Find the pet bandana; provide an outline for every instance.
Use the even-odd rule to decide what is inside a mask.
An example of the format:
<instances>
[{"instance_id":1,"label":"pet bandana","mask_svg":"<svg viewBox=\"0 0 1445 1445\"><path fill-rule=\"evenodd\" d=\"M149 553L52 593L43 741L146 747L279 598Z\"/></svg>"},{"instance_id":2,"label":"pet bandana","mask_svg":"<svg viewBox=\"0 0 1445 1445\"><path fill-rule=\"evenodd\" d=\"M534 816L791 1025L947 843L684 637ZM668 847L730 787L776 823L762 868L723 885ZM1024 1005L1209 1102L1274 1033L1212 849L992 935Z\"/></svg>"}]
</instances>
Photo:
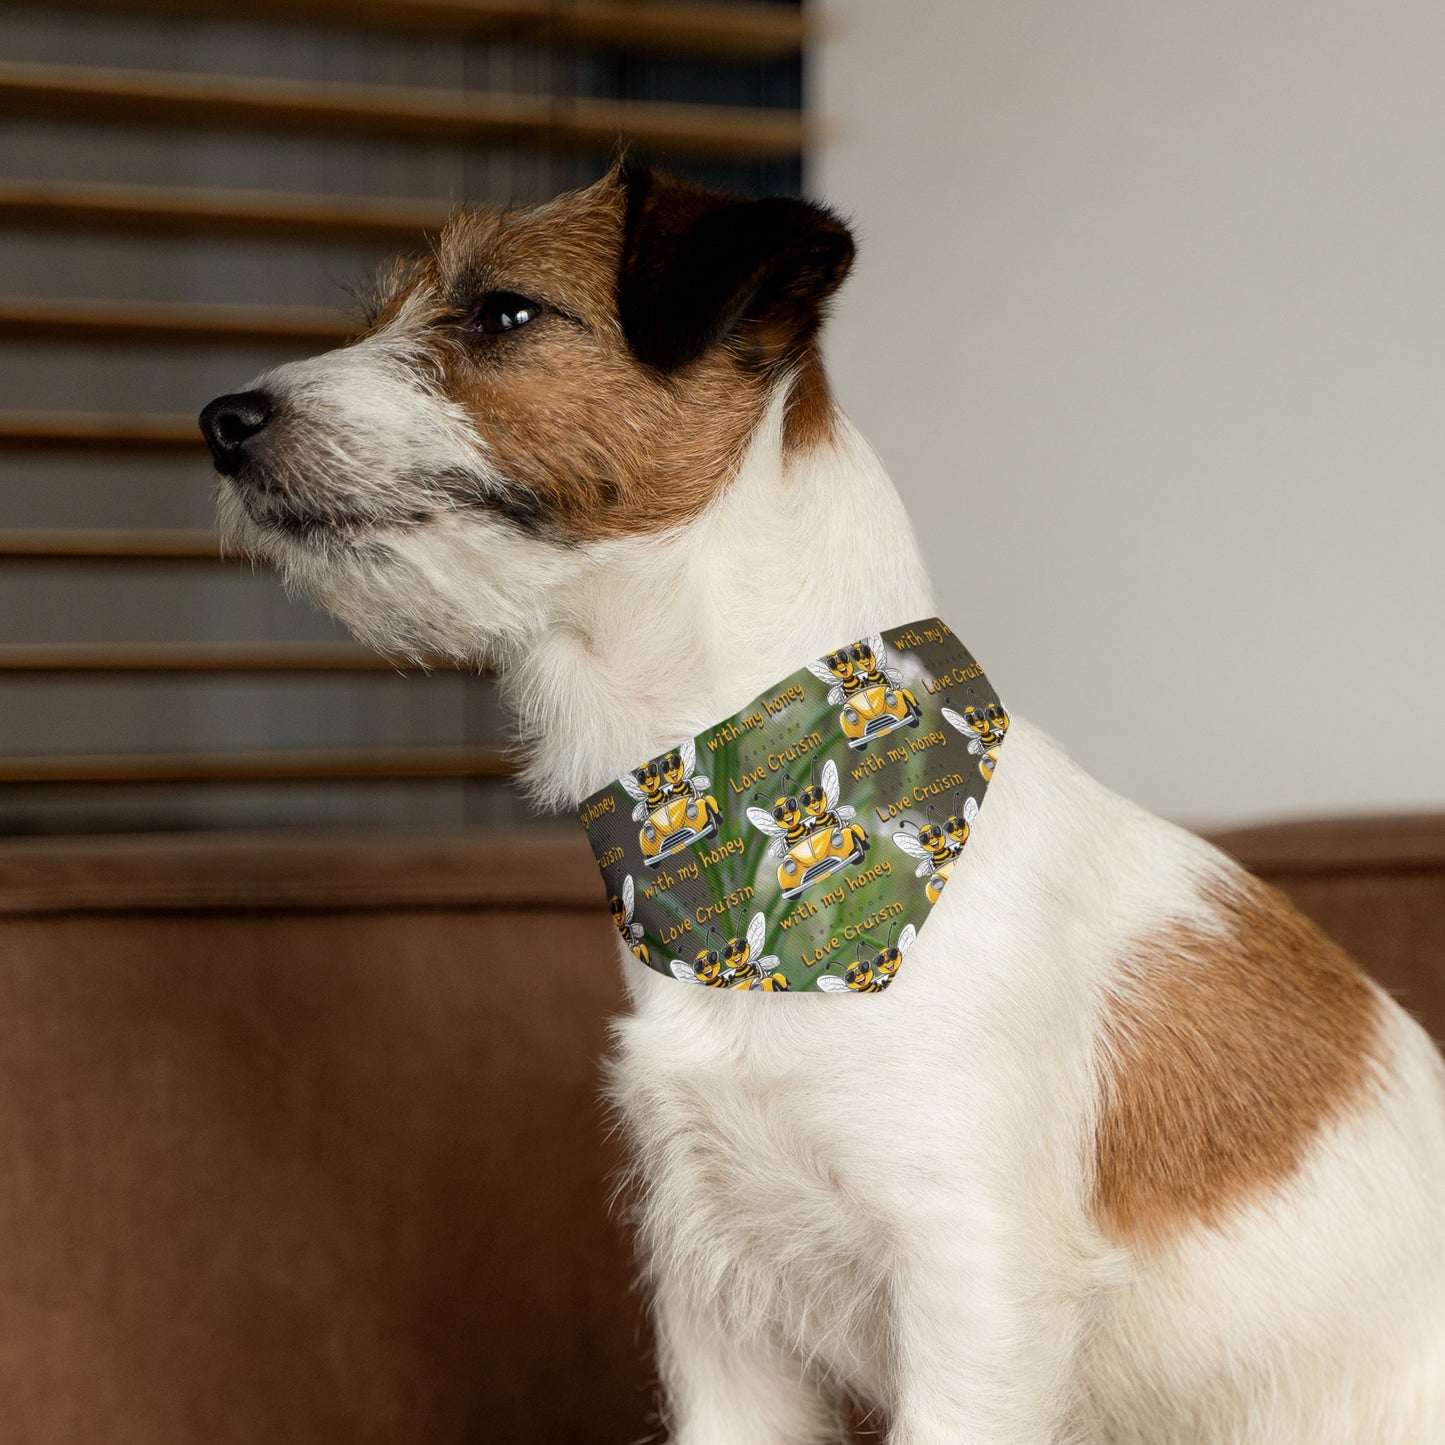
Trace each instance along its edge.
<instances>
[{"instance_id":1,"label":"pet bandana","mask_svg":"<svg viewBox=\"0 0 1445 1445\"><path fill-rule=\"evenodd\" d=\"M607 886L614 923L631 952L643 964L687 984L775 992L879 993L889 985L959 861L994 769L1010 719L980 667L944 623L932 618L841 646L782 681L734 716L633 770L585 800L579 812Z\"/></svg>"}]
</instances>

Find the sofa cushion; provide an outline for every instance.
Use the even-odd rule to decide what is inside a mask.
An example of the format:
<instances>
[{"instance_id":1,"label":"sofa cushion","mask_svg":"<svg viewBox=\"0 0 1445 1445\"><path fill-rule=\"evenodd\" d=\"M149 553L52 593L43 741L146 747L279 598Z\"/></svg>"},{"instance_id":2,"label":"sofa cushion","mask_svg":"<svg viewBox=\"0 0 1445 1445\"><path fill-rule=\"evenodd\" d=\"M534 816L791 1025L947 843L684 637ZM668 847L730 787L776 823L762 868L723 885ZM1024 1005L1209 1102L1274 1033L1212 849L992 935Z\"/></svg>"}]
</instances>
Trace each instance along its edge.
<instances>
[{"instance_id":1,"label":"sofa cushion","mask_svg":"<svg viewBox=\"0 0 1445 1445\"><path fill-rule=\"evenodd\" d=\"M0 1413L6 1445L256 1445L459 1445L496 1440L621 1445L655 1432L649 1352L624 1231L605 1204L618 1162L598 1100L607 1018L624 1005L614 934L590 854L576 830L503 837L349 838L208 836L25 841L0 844L0 1289ZM1220 841L1288 891L1440 1034L1445 1026L1445 818L1298 824L1230 833Z\"/></svg>"}]
</instances>

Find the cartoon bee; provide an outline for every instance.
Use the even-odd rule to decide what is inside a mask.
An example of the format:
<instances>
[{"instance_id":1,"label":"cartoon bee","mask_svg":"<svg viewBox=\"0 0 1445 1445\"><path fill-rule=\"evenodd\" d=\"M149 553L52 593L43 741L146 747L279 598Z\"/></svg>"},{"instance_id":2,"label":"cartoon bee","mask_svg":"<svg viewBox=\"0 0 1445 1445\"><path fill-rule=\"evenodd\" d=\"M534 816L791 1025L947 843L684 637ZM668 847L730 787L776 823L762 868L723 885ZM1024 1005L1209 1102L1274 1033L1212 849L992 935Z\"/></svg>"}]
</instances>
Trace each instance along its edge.
<instances>
[{"instance_id":1,"label":"cartoon bee","mask_svg":"<svg viewBox=\"0 0 1445 1445\"><path fill-rule=\"evenodd\" d=\"M957 856L952 846L946 825L935 822L930 806L928 823L921 827L913 822L914 834L906 831L907 824L892 836L893 841L907 856L919 861L914 876L927 880L926 895L930 903L937 903Z\"/></svg>"},{"instance_id":2,"label":"cartoon bee","mask_svg":"<svg viewBox=\"0 0 1445 1445\"><path fill-rule=\"evenodd\" d=\"M634 822L640 822L650 812L661 807L667 800L668 794L664 786L660 759L654 759L621 778L624 789L636 802L632 816Z\"/></svg>"},{"instance_id":3,"label":"cartoon bee","mask_svg":"<svg viewBox=\"0 0 1445 1445\"><path fill-rule=\"evenodd\" d=\"M941 710L946 721L968 739L968 751L979 758L980 772L986 781L991 780L1001 745L1009 726L1009 715L1000 703L991 703L983 707L969 705L960 713L950 706L944 706Z\"/></svg>"},{"instance_id":4,"label":"cartoon bee","mask_svg":"<svg viewBox=\"0 0 1445 1445\"><path fill-rule=\"evenodd\" d=\"M744 937L731 937L723 947L723 961L729 976L729 986L735 989L769 991L787 991L789 987L786 977L779 970L779 959L772 955L764 956L762 952L765 941L765 916L760 910L750 920Z\"/></svg>"},{"instance_id":5,"label":"cartoon bee","mask_svg":"<svg viewBox=\"0 0 1445 1445\"><path fill-rule=\"evenodd\" d=\"M827 700L831 706L838 706L848 697L865 685L863 679L856 674L852 647L843 647L818 660L808 663L808 669L828 687Z\"/></svg>"},{"instance_id":6,"label":"cartoon bee","mask_svg":"<svg viewBox=\"0 0 1445 1445\"><path fill-rule=\"evenodd\" d=\"M635 890L632 874L627 874L624 880L621 894L610 896L609 905L613 920L625 944L638 959L645 964L650 962L649 950L642 941L644 931L641 925L633 921L635 901Z\"/></svg>"},{"instance_id":7,"label":"cartoon bee","mask_svg":"<svg viewBox=\"0 0 1445 1445\"><path fill-rule=\"evenodd\" d=\"M808 664L809 670L821 681L830 686L827 701L835 706L865 687L891 682L896 686L902 683L902 675L894 670L880 670L879 659L885 656L880 634L874 634Z\"/></svg>"},{"instance_id":8,"label":"cartoon bee","mask_svg":"<svg viewBox=\"0 0 1445 1445\"><path fill-rule=\"evenodd\" d=\"M945 820L944 827L951 851L956 858L961 852L969 837L971 826L978 814L978 801L972 797L965 798L961 808L958 803L959 793L955 792L954 809Z\"/></svg>"},{"instance_id":9,"label":"cartoon bee","mask_svg":"<svg viewBox=\"0 0 1445 1445\"><path fill-rule=\"evenodd\" d=\"M769 857L782 858L790 847L806 839L811 829L799 797L790 791L794 784L790 774L785 773L783 777L786 791L775 799L771 811L755 806L746 809L746 816L753 825L773 840L767 851Z\"/></svg>"},{"instance_id":10,"label":"cartoon bee","mask_svg":"<svg viewBox=\"0 0 1445 1445\"><path fill-rule=\"evenodd\" d=\"M710 778L692 773L696 762L695 742L691 739L619 779L625 791L634 799L633 822L643 822L639 837L645 864L654 868L667 858L704 837L715 836L719 830L720 811L715 798L705 791L710 785Z\"/></svg>"},{"instance_id":11,"label":"cartoon bee","mask_svg":"<svg viewBox=\"0 0 1445 1445\"><path fill-rule=\"evenodd\" d=\"M674 977L682 981L692 981L708 987L727 987L729 982L723 963L721 950L714 946L705 946L697 955L693 964L676 959L670 961L669 967ZM715 943L721 941L715 931L709 927Z\"/></svg>"},{"instance_id":12,"label":"cartoon bee","mask_svg":"<svg viewBox=\"0 0 1445 1445\"><path fill-rule=\"evenodd\" d=\"M784 899L795 899L809 886L843 867L861 862L870 843L864 827L850 821L854 810L838 806L838 777L835 763L831 759L824 765L821 790L807 789L804 794L814 806L805 810L802 799L790 792L776 799L772 812L753 806L745 813L751 823L771 839L768 856L780 859L777 876ZM829 814L834 821L824 821L823 814Z\"/></svg>"},{"instance_id":13,"label":"cartoon bee","mask_svg":"<svg viewBox=\"0 0 1445 1445\"><path fill-rule=\"evenodd\" d=\"M764 915L760 910L751 918L744 935L728 938L720 948L710 947L699 952L694 966L675 959L669 966L678 979L688 979L713 987L724 987L743 990L787 991L789 987L786 977L778 969L778 957L763 954L766 924ZM709 927L715 943L720 941L715 931Z\"/></svg>"},{"instance_id":14,"label":"cartoon bee","mask_svg":"<svg viewBox=\"0 0 1445 1445\"><path fill-rule=\"evenodd\" d=\"M916 937L916 929L911 923L903 928L896 945L892 941L892 925L885 946L870 958L863 958L859 952L861 944L855 946L855 959L841 976L829 974L818 977L817 986L820 990L833 993L849 991L874 993L883 991L895 978L903 957L911 947Z\"/></svg>"},{"instance_id":15,"label":"cartoon bee","mask_svg":"<svg viewBox=\"0 0 1445 1445\"><path fill-rule=\"evenodd\" d=\"M903 726L917 727L923 715L915 697L904 685L901 671L885 666L886 655L880 634L873 634L807 665L814 676L829 686L828 703L841 707L840 724L850 747L861 751L873 740Z\"/></svg>"},{"instance_id":16,"label":"cartoon bee","mask_svg":"<svg viewBox=\"0 0 1445 1445\"><path fill-rule=\"evenodd\" d=\"M885 656L881 636L876 634L852 644L849 650L855 676L863 686L872 686L890 682L896 686L901 684L903 675L894 669L880 668L879 662Z\"/></svg>"},{"instance_id":17,"label":"cartoon bee","mask_svg":"<svg viewBox=\"0 0 1445 1445\"><path fill-rule=\"evenodd\" d=\"M839 804L839 789L836 763L830 759L824 763L821 786L815 780L799 794L799 802L810 830L822 827L836 828L841 827L855 816L855 808Z\"/></svg>"},{"instance_id":18,"label":"cartoon bee","mask_svg":"<svg viewBox=\"0 0 1445 1445\"><path fill-rule=\"evenodd\" d=\"M669 796L677 796L687 792L699 797L710 784L708 776L694 774L696 763L696 746L694 740L689 739L657 760L661 768L663 786Z\"/></svg>"}]
</instances>

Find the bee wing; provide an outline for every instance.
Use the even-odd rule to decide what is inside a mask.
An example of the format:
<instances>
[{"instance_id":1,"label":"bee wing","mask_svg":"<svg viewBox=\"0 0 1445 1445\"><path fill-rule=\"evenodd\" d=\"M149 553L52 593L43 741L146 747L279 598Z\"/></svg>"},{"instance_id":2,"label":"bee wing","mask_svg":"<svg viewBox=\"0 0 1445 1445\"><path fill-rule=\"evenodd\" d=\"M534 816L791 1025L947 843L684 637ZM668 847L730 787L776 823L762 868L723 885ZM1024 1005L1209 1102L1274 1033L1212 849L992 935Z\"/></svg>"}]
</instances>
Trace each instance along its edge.
<instances>
[{"instance_id":1,"label":"bee wing","mask_svg":"<svg viewBox=\"0 0 1445 1445\"><path fill-rule=\"evenodd\" d=\"M829 759L824 765L822 770L821 781L826 803L829 809L835 808L838 802L839 792L838 773L836 763L833 759Z\"/></svg>"},{"instance_id":2,"label":"bee wing","mask_svg":"<svg viewBox=\"0 0 1445 1445\"><path fill-rule=\"evenodd\" d=\"M624 774L619 780L627 794L636 801L641 801L645 800L646 795L633 777L629 774Z\"/></svg>"},{"instance_id":3,"label":"bee wing","mask_svg":"<svg viewBox=\"0 0 1445 1445\"><path fill-rule=\"evenodd\" d=\"M930 860L931 856L928 850L921 845L914 836L900 830L892 835L893 842L908 856L915 859Z\"/></svg>"},{"instance_id":4,"label":"bee wing","mask_svg":"<svg viewBox=\"0 0 1445 1445\"><path fill-rule=\"evenodd\" d=\"M944 719L952 726L966 737L976 740L976 735L962 715L952 708L945 706L941 710Z\"/></svg>"},{"instance_id":5,"label":"bee wing","mask_svg":"<svg viewBox=\"0 0 1445 1445\"><path fill-rule=\"evenodd\" d=\"M692 966L681 960L670 960L669 968L674 977L680 981L699 982Z\"/></svg>"},{"instance_id":6,"label":"bee wing","mask_svg":"<svg viewBox=\"0 0 1445 1445\"><path fill-rule=\"evenodd\" d=\"M816 982L816 986L819 991L844 993L848 992L848 986L842 978L835 975L821 975Z\"/></svg>"},{"instance_id":7,"label":"bee wing","mask_svg":"<svg viewBox=\"0 0 1445 1445\"><path fill-rule=\"evenodd\" d=\"M903 675L900 670L893 668L883 668L882 671L885 678L895 689L903 685Z\"/></svg>"},{"instance_id":8,"label":"bee wing","mask_svg":"<svg viewBox=\"0 0 1445 1445\"><path fill-rule=\"evenodd\" d=\"M679 745L678 751L683 763L683 772L685 777L690 776L696 765L696 749L695 740L689 739Z\"/></svg>"},{"instance_id":9,"label":"bee wing","mask_svg":"<svg viewBox=\"0 0 1445 1445\"><path fill-rule=\"evenodd\" d=\"M906 954L916 939L916 930L914 925L909 924L904 927L899 936L897 944L900 954Z\"/></svg>"},{"instance_id":10,"label":"bee wing","mask_svg":"<svg viewBox=\"0 0 1445 1445\"><path fill-rule=\"evenodd\" d=\"M635 943L642 940L644 933L643 927L637 923L629 923L627 926L629 935Z\"/></svg>"},{"instance_id":11,"label":"bee wing","mask_svg":"<svg viewBox=\"0 0 1445 1445\"><path fill-rule=\"evenodd\" d=\"M864 639L872 651L875 661L880 665L886 661L886 654L881 634L875 632Z\"/></svg>"},{"instance_id":12,"label":"bee wing","mask_svg":"<svg viewBox=\"0 0 1445 1445\"><path fill-rule=\"evenodd\" d=\"M836 679L827 664L820 659L807 663L807 668L817 679L831 687L836 683Z\"/></svg>"},{"instance_id":13,"label":"bee wing","mask_svg":"<svg viewBox=\"0 0 1445 1445\"><path fill-rule=\"evenodd\" d=\"M835 810L838 820L843 823L849 822L856 815L856 811L851 805L839 805Z\"/></svg>"},{"instance_id":14,"label":"bee wing","mask_svg":"<svg viewBox=\"0 0 1445 1445\"><path fill-rule=\"evenodd\" d=\"M632 919L635 905L635 889L633 876L629 873L625 878L622 890L622 898L624 905L626 920L630 923Z\"/></svg>"},{"instance_id":15,"label":"bee wing","mask_svg":"<svg viewBox=\"0 0 1445 1445\"><path fill-rule=\"evenodd\" d=\"M750 957L756 959L761 952L765 942L765 921L764 914L760 911L754 914L747 927L746 934L746 939L749 949Z\"/></svg>"},{"instance_id":16,"label":"bee wing","mask_svg":"<svg viewBox=\"0 0 1445 1445\"><path fill-rule=\"evenodd\" d=\"M690 776L688 781L700 788L706 788L711 786L711 781L709 776L699 774Z\"/></svg>"},{"instance_id":17,"label":"bee wing","mask_svg":"<svg viewBox=\"0 0 1445 1445\"><path fill-rule=\"evenodd\" d=\"M978 800L970 796L963 805L962 815L965 822L970 825L975 821L979 810Z\"/></svg>"},{"instance_id":18,"label":"bee wing","mask_svg":"<svg viewBox=\"0 0 1445 1445\"><path fill-rule=\"evenodd\" d=\"M761 808L754 806L746 809L746 815L749 821L758 829L771 838L780 838L784 835L784 831L777 823L769 812Z\"/></svg>"},{"instance_id":19,"label":"bee wing","mask_svg":"<svg viewBox=\"0 0 1445 1445\"><path fill-rule=\"evenodd\" d=\"M780 967L780 963L777 956L769 955L757 959L756 962L759 969L765 974L771 973Z\"/></svg>"},{"instance_id":20,"label":"bee wing","mask_svg":"<svg viewBox=\"0 0 1445 1445\"><path fill-rule=\"evenodd\" d=\"M639 801L634 808L631 819L635 822L639 822L645 819L648 814L648 808L645 801Z\"/></svg>"},{"instance_id":21,"label":"bee wing","mask_svg":"<svg viewBox=\"0 0 1445 1445\"><path fill-rule=\"evenodd\" d=\"M925 878L931 876L934 871L934 866L931 857L926 857L919 864L915 871L915 878Z\"/></svg>"},{"instance_id":22,"label":"bee wing","mask_svg":"<svg viewBox=\"0 0 1445 1445\"><path fill-rule=\"evenodd\" d=\"M779 836L769 846L767 850L767 857L782 859L786 854L788 849L785 837Z\"/></svg>"},{"instance_id":23,"label":"bee wing","mask_svg":"<svg viewBox=\"0 0 1445 1445\"><path fill-rule=\"evenodd\" d=\"M827 695L827 702L833 706L839 706L845 701L845 695L842 686L835 683L830 689Z\"/></svg>"}]
</instances>

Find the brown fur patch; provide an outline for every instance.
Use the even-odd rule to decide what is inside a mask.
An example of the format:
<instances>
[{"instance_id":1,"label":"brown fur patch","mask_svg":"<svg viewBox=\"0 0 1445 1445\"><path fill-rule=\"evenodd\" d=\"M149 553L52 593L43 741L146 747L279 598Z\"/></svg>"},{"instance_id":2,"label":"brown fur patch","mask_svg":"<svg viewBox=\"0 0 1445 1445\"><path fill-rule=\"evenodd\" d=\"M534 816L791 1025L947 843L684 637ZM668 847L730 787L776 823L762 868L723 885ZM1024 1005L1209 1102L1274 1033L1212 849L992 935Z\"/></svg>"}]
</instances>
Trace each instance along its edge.
<instances>
[{"instance_id":1,"label":"brown fur patch","mask_svg":"<svg viewBox=\"0 0 1445 1445\"><path fill-rule=\"evenodd\" d=\"M784 433L785 452L792 455L808 451L833 439L837 420L836 406L816 347L811 345L797 371L786 409Z\"/></svg>"},{"instance_id":2,"label":"brown fur patch","mask_svg":"<svg viewBox=\"0 0 1445 1445\"><path fill-rule=\"evenodd\" d=\"M1220 1226L1233 1209L1260 1198L1292 1176L1321 1127L1341 1116L1368 1091L1379 1024L1379 1000L1353 962L1273 889L1240 873L1237 883L1210 896L1221 924L1218 933L1182 922L1143 941L1132 964L1132 979L1111 1001L1105 1027L1107 1061L1096 1141L1095 1212L1103 1227L1114 1237L1157 1244L1191 1225Z\"/></svg>"},{"instance_id":3,"label":"brown fur patch","mask_svg":"<svg viewBox=\"0 0 1445 1445\"><path fill-rule=\"evenodd\" d=\"M776 373L758 364L754 348L742 338L728 339L676 374L664 374L638 360L628 345L618 314L618 287L626 198L616 173L594 186L526 211L462 211L445 229L432 259L402 276L399 291L385 301L377 318L417 336L434 355L444 391L469 413L496 469L535 503L539 520L562 536L582 540L654 532L685 523L706 507L730 481L765 410ZM467 310L489 291L513 291L545 304L543 315L515 332L490 338L467 333ZM825 406L832 407L816 356L811 350L789 418L791 434L821 437Z\"/></svg>"}]
</instances>

